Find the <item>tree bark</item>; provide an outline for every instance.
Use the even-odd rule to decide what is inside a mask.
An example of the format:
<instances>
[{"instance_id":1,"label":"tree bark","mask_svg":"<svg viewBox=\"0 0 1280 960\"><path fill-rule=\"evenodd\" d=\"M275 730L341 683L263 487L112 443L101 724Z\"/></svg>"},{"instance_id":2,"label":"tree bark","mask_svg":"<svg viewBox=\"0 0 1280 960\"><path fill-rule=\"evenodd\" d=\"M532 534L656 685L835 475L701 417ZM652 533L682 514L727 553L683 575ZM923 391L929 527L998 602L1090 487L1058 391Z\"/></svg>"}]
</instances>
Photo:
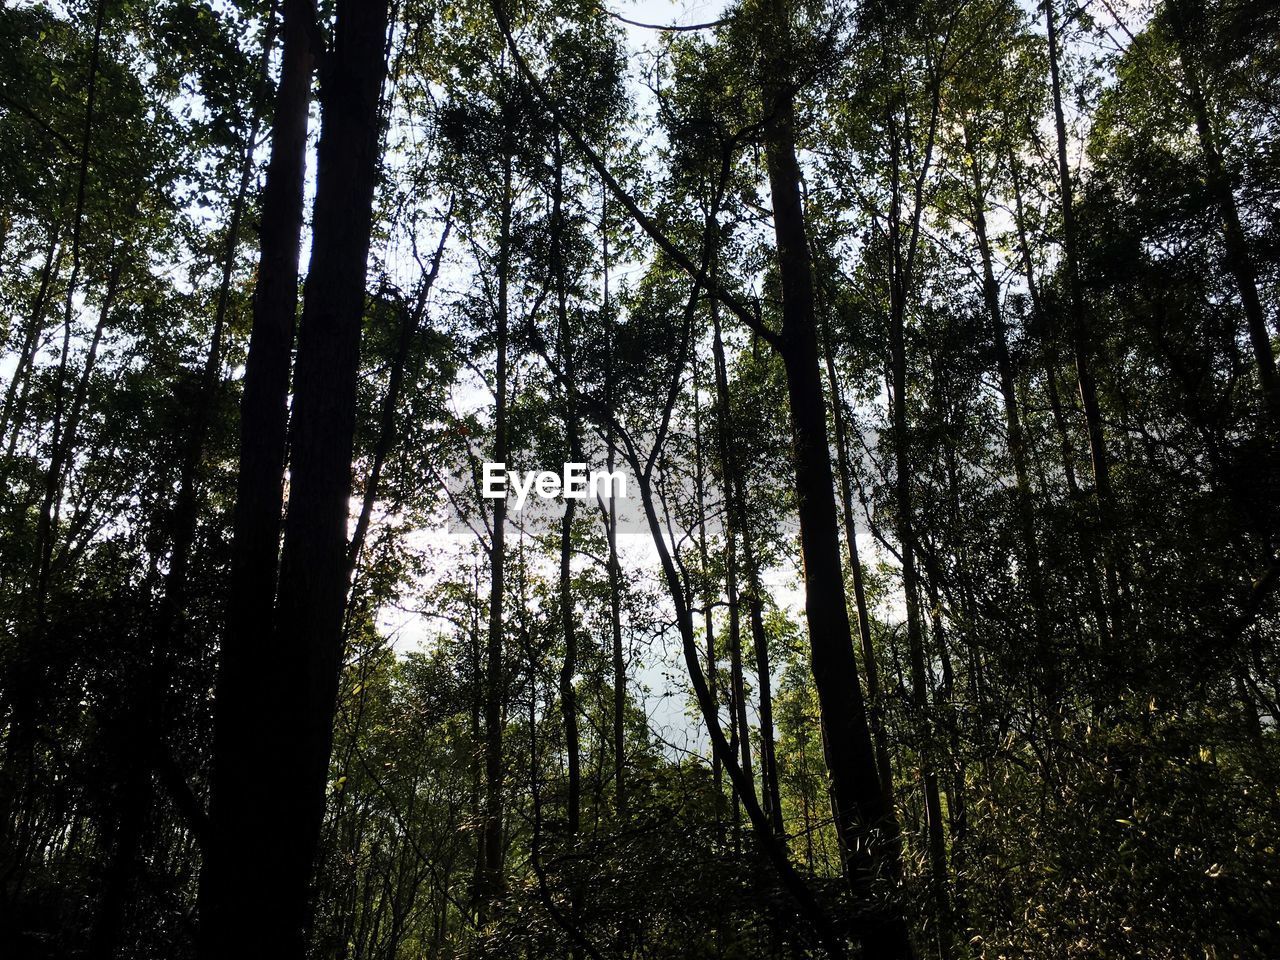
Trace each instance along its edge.
<instances>
[{"instance_id":1,"label":"tree bark","mask_svg":"<svg viewBox=\"0 0 1280 960\"><path fill-rule=\"evenodd\" d=\"M201 955L220 958L245 955L245 929L255 931L250 956L302 958L309 928L309 884L324 811L333 719L342 659L342 623L347 594L347 538L360 336L379 144L378 105L385 72L388 2L339 3L321 85L322 129L318 147L312 250L298 350L291 442L291 495L279 573L279 594L274 618L271 606L284 436L284 396L295 299L297 234L310 71L309 35L315 28L312 13L299 3L285 6L286 69L276 109L283 140L274 145L268 184L279 160L280 187L271 223L273 245L263 238L263 263L276 256L260 281L259 301L268 301L260 284L270 277L270 303L255 304L254 336L260 334L258 308L263 307L258 407L250 406L246 382L245 411L255 414L242 427L242 449L252 448L249 503L237 505L236 530L240 573L256 568L267 577L247 592L264 619L246 625L243 610L233 610L232 657L224 653L218 693L223 735L215 747L214 845L220 848L205 871ZM246 531L241 524L254 519L260 527ZM255 629L234 635L237 626Z\"/></svg>"},{"instance_id":2,"label":"tree bark","mask_svg":"<svg viewBox=\"0 0 1280 960\"><path fill-rule=\"evenodd\" d=\"M386 72L389 0L348 0L337 5L333 42L321 71L322 128L318 145L311 259L299 332L290 438L290 494L280 566L274 649L268 659L268 678L276 689L275 732L281 748L269 782L283 817L266 850L278 864L280 883L273 902L268 902L271 937L286 958L305 954L309 921L309 885L323 819L343 651L343 624L349 584L348 541L360 342L366 294L366 275L381 138L379 103Z\"/></svg>"},{"instance_id":3,"label":"tree bark","mask_svg":"<svg viewBox=\"0 0 1280 960\"><path fill-rule=\"evenodd\" d=\"M840 558L838 526L819 361L810 255L801 199L801 175L796 156L794 94L784 56L790 45L785 0L774 0L771 28L771 59L766 90L766 159L772 199L778 265L782 288L782 352L788 389L812 668L819 701L825 753L831 780L833 816L847 875L860 894L873 876L876 860L896 858L896 847L884 844L875 836L894 816L884 802L853 651ZM897 906L881 910L869 921L864 946L869 956L904 957L912 954L905 922Z\"/></svg>"},{"instance_id":4,"label":"tree bark","mask_svg":"<svg viewBox=\"0 0 1280 960\"><path fill-rule=\"evenodd\" d=\"M259 260L249 348L241 397L239 459L226 627L219 655L214 707L214 740L210 795L210 841L200 879L198 952L202 960L225 960L243 949L242 925L262 911L263 886L244 880L243 864L255 861L278 825L278 813L261 798L275 759L263 746L258 729L272 714L273 691L261 658L271 651L281 523L290 366L296 318L307 134L314 56L315 11L308 0L284 0L282 10L283 50L272 124L272 141L259 226ZM268 884L267 878L255 871L249 879Z\"/></svg>"}]
</instances>

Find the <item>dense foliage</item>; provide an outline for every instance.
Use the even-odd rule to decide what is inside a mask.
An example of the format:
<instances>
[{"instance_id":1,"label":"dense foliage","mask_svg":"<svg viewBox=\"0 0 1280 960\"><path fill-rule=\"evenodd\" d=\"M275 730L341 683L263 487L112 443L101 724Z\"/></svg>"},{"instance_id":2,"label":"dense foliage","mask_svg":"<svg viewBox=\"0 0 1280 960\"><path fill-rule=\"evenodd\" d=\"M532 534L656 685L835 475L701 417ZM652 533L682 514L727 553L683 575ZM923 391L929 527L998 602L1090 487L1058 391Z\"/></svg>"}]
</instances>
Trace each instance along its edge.
<instances>
[{"instance_id":1,"label":"dense foliage","mask_svg":"<svg viewBox=\"0 0 1280 960\"><path fill-rule=\"evenodd\" d=\"M709 23L667 24L587 0L18 0L0 8L0 955L17 958L841 957L1274 957L1280 954L1280 451L1280 139L1280 11L1248 1L732 0ZM627 474L628 496L517 504L480 495L484 462L537 471L572 461Z\"/></svg>"}]
</instances>

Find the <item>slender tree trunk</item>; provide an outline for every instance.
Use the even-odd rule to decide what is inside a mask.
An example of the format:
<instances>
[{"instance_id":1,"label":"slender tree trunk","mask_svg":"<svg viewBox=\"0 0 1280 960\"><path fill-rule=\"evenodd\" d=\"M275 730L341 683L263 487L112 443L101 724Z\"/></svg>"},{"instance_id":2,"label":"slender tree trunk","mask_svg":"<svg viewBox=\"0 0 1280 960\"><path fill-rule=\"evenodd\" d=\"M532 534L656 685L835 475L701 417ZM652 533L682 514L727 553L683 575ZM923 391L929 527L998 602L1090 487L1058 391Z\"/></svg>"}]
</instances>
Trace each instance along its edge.
<instances>
[{"instance_id":1,"label":"slender tree trunk","mask_svg":"<svg viewBox=\"0 0 1280 960\"><path fill-rule=\"evenodd\" d=\"M1058 377L1053 336L1044 327L1050 321L1043 308L1026 229L1026 213L1024 207L1022 186L1015 157L1010 148L1009 157L1015 201L1014 220L1020 257L1033 313L1040 327L1040 355L1051 412L1059 442L1060 455L1069 497L1074 504L1083 503L1083 493L1076 478L1075 453L1058 386ZM1077 530L1081 545L1081 561L1084 569L1088 602L1098 628L1100 639L1105 643L1110 630L1094 563L1097 555L1096 539L1090 522L1077 511Z\"/></svg>"},{"instance_id":2,"label":"slender tree trunk","mask_svg":"<svg viewBox=\"0 0 1280 960\"><path fill-rule=\"evenodd\" d=\"M717 302L712 300L714 337L713 346L713 369L717 392L715 433L717 458L720 466L722 494L724 505L725 572L728 621L728 648L730 663L730 697L731 747L736 747L736 756L744 777L754 795L754 780L749 729L747 718L742 653L740 602L738 582L737 540L741 527L732 487L734 473L732 468L727 424L728 406L720 397L727 399L727 387L721 392L723 356ZM713 282L718 278L718 253L712 240L711 267ZM739 819L735 798L735 843L738 843ZM714 221L709 228L714 232L717 228Z\"/></svg>"},{"instance_id":3,"label":"slender tree trunk","mask_svg":"<svg viewBox=\"0 0 1280 960\"><path fill-rule=\"evenodd\" d=\"M916 566L918 549L914 513L910 430L907 409L908 370L905 331L906 314L923 209L923 183L932 157L933 125L923 166L915 184L910 230L904 244L901 229L901 146L892 109L890 120L891 207L889 225L891 248L889 337L890 355L889 367L891 439L895 469L894 494L905 606L912 708L925 813L930 885L936 911L939 951L944 960L952 954L952 917L949 893L944 829L935 756L935 749L920 611L919 580ZM938 91L935 86L934 122L938 111Z\"/></svg>"},{"instance_id":4,"label":"slender tree trunk","mask_svg":"<svg viewBox=\"0 0 1280 960\"><path fill-rule=\"evenodd\" d=\"M621 624L621 573L617 548L617 506L611 490L605 519L608 548L608 570L612 665L613 673L613 706L612 729L616 805L619 819L625 821L629 812L625 776L625 735L626 673ZM613 359L616 342L610 303L607 193L602 186L601 203L601 235L603 286L601 311L611 332L605 371L605 392L608 409L614 409L614 384ZM610 422L606 438L608 472L612 475L616 462L615 440Z\"/></svg>"},{"instance_id":5,"label":"slender tree trunk","mask_svg":"<svg viewBox=\"0 0 1280 960\"><path fill-rule=\"evenodd\" d=\"M210 840L200 880L198 953L203 960L235 957L243 947L242 925L261 910L262 886L244 880L243 864L255 861L278 825L275 809L260 799L275 759L260 741L260 729L276 695L264 670L263 654L271 648L281 523L290 365L296 318L308 118L314 56L310 41L316 29L315 13L308 0L283 0L281 73L273 113L272 136L259 228L259 262L240 412L239 462L226 627L219 656L214 709L215 729L210 794ZM256 872L250 879L271 882Z\"/></svg>"},{"instance_id":6,"label":"slender tree trunk","mask_svg":"<svg viewBox=\"0 0 1280 960\"><path fill-rule=\"evenodd\" d=\"M1194 116L1198 141L1206 172L1206 183L1221 217L1227 265L1236 283L1245 315L1246 325L1254 355L1264 400L1275 427L1280 428L1280 385L1270 333L1258 292L1256 271L1241 221L1230 177L1224 163L1217 133L1214 128L1192 39L1198 17L1191 0L1175 0L1169 7L1188 98Z\"/></svg>"},{"instance_id":7,"label":"slender tree trunk","mask_svg":"<svg viewBox=\"0 0 1280 960\"><path fill-rule=\"evenodd\" d=\"M1058 173L1063 225L1063 249L1067 279L1071 323L1070 336L1080 398L1085 418L1100 528L1103 532L1101 547L1104 574L1112 616L1118 617L1119 595L1118 577L1111 537L1108 532L1116 517L1110 482L1109 462L1091 357L1091 330L1079 273L1079 246L1070 168L1067 153L1067 135L1062 101L1059 42L1052 0L1044 0L1044 5L1056 140Z\"/></svg>"},{"instance_id":8,"label":"slender tree trunk","mask_svg":"<svg viewBox=\"0 0 1280 960\"><path fill-rule=\"evenodd\" d=\"M916 544L910 451L906 402L907 370L902 296L900 291L891 310L890 344L893 391L892 401L893 443L895 466L895 496L905 598L912 706L916 719L923 796L925 809L931 885L939 916L943 956L950 955L950 906L947 884L946 847L938 780L933 754L934 749L922 626L920 621L918 576L916 568Z\"/></svg>"},{"instance_id":9,"label":"slender tree trunk","mask_svg":"<svg viewBox=\"0 0 1280 960\"><path fill-rule=\"evenodd\" d=\"M781 883L794 900L800 913L811 926L822 944L835 960L842 960L847 954L843 938L833 927L829 916L791 864L784 846L774 838L768 819L752 791L748 790L744 776L722 728L699 657L692 613L684 587L669 550L654 505L654 500L648 477L636 457L631 457L631 463L637 477L646 518L675 610L685 660L696 700L710 736L713 752L720 756L723 767L738 794L766 857L778 873Z\"/></svg>"},{"instance_id":10,"label":"slender tree trunk","mask_svg":"<svg viewBox=\"0 0 1280 960\"><path fill-rule=\"evenodd\" d=\"M438 275L452 226L451 212L443 227L441 237L426 275L422 277L413 307L403 306L395 354L392 359L387 389L381 406L378 433L369 474L366 480L360 511L348 550L348 576L354 575L371 524L373 508L378 496L383 469L397 439L396 418L408 363L415 338L420 331L429 295Z\"/></svg>"},{"instance_id":11,"label":"slender tree trunk","mask_svg":"<svg viewBox=\"0 0 1280 960\"><path fill-rule=\"evenodd\" d=\"M1009 349L1007 333L1000 301L1000 291L995 275L985 213L986 199L980 164L969 147L974 196L973 225L982 267L983 298L991 325L1008 438L1008 447L1014 467L1018 516L1023 548L1023 564L1032 606L1034 633L1041 651L1041 662L1047 670L1055 670L1053 651L1048 647L1050 640L1040 554L1036 536L1035 515L1028 463L1028 453L1017 400L1015 377ZM1056 682L1050 682L1050 690L1056 688Z\"/></svg>"},{"instance_id":12,"label":"slender tree trunk","mask_svg":"<svg viewBox=\"0 0 1280 960\"><path fill-rule=\"evenodd\" d=\"M719 674L713 607L714 599L709 564L709 555L706 528L706 475L701 403L697 386L700 382L696 343L692 351L692 368L695 387L694 405L695 497L698 520L697 543L705 642L706 669L710 697L718 712L719 708L718 678ZM723 828L723 763L713 750L712 760L713 778L715 786L715 810L718 828ZM737 724L730 722L730 743L732 751L737 757ZM730 695L730 718L732 722L733 712L732 695Z\"/></svg>"},{"instance_id":13,"label":"slender tree trunk","mask_svg":"<svg viewBox=\"0 0 1280 960\"><path fill-rule=\"evenodd\" d=\"M763 607L758 568L746 514L745 486L740 466L729 437L731 411L726 359L722 335L718 301L713 300L711 309L713 324L713 357L719 418L720 455L733 531L741 539L747 583L746 598L757 668L756 676L759 701L761 790L764 808L778 840L785 841L785 828L782 813L775 750L769 650L763 619ZM733 565L735 583L732 592L736 594L736 557ZM718 259L713 261L713 270L717 269ZM746 755L749 762L749 746Z\"/></svg>"},{"instance_id":14,"label":"slender tree trunk","mask_svg":"<svg viewBox=\"0 0 1280 960\"><path fill-rule=\"evenodd\" d=\"M559 586L564 657L559 678L559 690L565 734L568 774L566 805L566 830L570 843L576 843L581 821L581 757L575 677L577 670L577 628L573 598L572 564L573 550L572 533L578 500L566 498L561 527ZM564 372L564 423L567 453L569 462L581 462L582 454L577 422L576 375L568 310L566 269L563 250L565 222L563 216L563 161L558 137L554 145L555 175L552 220L551 258L556 288L558 329L562 368ZM582 891L575 882L570 888L570 921L576 928L579 924L582 906ZM584 954L576 942L571 953L576 960Z\"/></svg>"},{"instance_id":15,"label":"slender tree trunk","mask_svg":"<svg viewBox=\"0 0 1280 960\"><path fill-rule=\"evenodd\" d=\"M50 467L46 477L46 489L39 516L36 538L37 569L34 591L34 605L38 631L43 629L50 560L52 551L54 501L61 484L62 461L69 455L73 443L64 443L61 433L62 400L74 307L74 298L81 268L81 244L87 189L102 40L107 0L97 0L86 94L86 106L78 171L76 204L73 219L71 247L71 272L65 297L64 318L64 337L57 378ZM114 272L104 303L103 317L114 294L115 276ZM101 333L101 322L85 370L86 378L92 367L92 357Z\"/></svg>"},{"instance_id":16,"label":"slender tree trunk","mask_svg":"<svg viewBox=\"0 0 1280 960\"><path fill-rule=\"evenodd\" d=\"M55 231L51 234L36 296L33 302L29 319L24 331L18 355L18 361L6 390L3 408L0 412L0 443L12 430L15 437L21 429L21 419L15 416L15 404L20 383L27 384L37 351L51 283L58 271L61 261L62 247ZM22 392L25 397L25 385Z\"/></svg>"},{"instance_id":17,"label":"slender tree trunk","mask_svg":"<svg viewBox=\"0 0 1280 960\"><path fill-rule=\"evenodd\" d=\"M199 473L219 382L223 333L230 305L230 296L243 214L255 167L253 153L260 127L260 116L255 109L244 135L240 175L232 203L210 341L201 375L199 394L188 431L169 528L170 559L141 682L137 708L126 722L131 752L124 759L120 804L120 818L112 851L91 937L89 957L106 960L116 955L122 934L125 910L139 867L140 848L153 795L151 773L160 755L168 751L164 736L167 713L166 695L180 620L184 607L198 515ZM261 58L260 79L265 81L276 34L276 3L271 4Z\"/></svg>"},{"instance_id":18,"label":"slender tree trunk","mask_svg":"<svg viewBox=\"0 0 1280 960\"><path fill-rule=\"evenodd\" d=\"M730 508L726 516L725 534L726 542L726 589L729 619L730 678L734 708L732 712L739 755L739 761L745 781L754 793L754 779L749 729L746 707L745 684L743 667L738 582L737 540L738 534ZM724 495L727 501L731 496L730 482L727 476L724 480ZM727 449L722 447L721 456L727 458Z\"/></svg>"},{"instance_id":19,"label":"slender tree trunk","mask_svg":"<svg viewBox=\"0 0 1280 960\"><path fill-rule=\"evenodd\" d=\"M79 425L87 400L88 391L101 342L117 293L121 268L118 264L111 268L98 317L85 360L71 398L61 430L55 429L50 465L45 475L45 486L37 530L38 560L35 594L37 623L44 627L46 612L45 608L51 580L55 534L63 485L74 454Z\"/></svg>"},{"instance_id":20,"label":"slender tree trunk","mask_svg":"<svg viewBox=\"0 0 1280 960\"><path fill-rule=\"evenodd\" d=\"M835 432L837 464L842 498L844 529L853 586L858 630L867 690L869 719L872 733L878 771L886 807L893 809L893 784L892 767L883 720L883 698L880 686L878 664L870 629L870 615L866 598L864 578L857 543L850 457L844 406L834 360L834 347L829 326L824 312L822 316L824 356Z\"/></svg>"},{"instance_id":21,"label":"slender tree trunk","mask_svg":"<svg viewBox=\"0 0 1280 960\"><path fill-rule=\"evenodd\" d=\"M482 924L489 920L492 902L505 888L503 845L503 710L505 683L503 629L506 499L494 499L492 539L490 553L490 595L488 633L486 648L485 735L485 815L482 832L483 866L479 916ZM496 461L505 463L508 457L507 404L508 301L512 215L512 159L508 152L503 159L503 171L496 322L495 427L494 457Z\"/></svg>"}]
</instances>

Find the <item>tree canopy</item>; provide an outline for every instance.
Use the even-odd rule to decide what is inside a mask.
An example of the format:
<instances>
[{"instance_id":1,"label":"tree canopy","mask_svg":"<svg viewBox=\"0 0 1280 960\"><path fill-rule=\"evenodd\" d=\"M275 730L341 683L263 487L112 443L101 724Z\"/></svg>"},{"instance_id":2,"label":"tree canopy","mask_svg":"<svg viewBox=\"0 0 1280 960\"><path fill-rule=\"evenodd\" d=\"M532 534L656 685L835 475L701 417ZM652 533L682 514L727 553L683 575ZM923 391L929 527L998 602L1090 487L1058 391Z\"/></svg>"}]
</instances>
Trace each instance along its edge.
<instances>
[{"instance_id":1,"label":"tree canopy","mask_svg":"<svg viewBox=\"0 0 1280 960\"><path fill-rule=\"evenodd\" d=\"M0 16L0 954L34 960L465 958L1272 958L1280 952L1280 384L1275 357L1280 329L1280 11L1247 1L733 0L700 12L571 0L12 0ZM559 487L570 463L626 480L573 498ZM486 496L486 464L530 482L529 495Z\"/></svg>"}]
</instances>

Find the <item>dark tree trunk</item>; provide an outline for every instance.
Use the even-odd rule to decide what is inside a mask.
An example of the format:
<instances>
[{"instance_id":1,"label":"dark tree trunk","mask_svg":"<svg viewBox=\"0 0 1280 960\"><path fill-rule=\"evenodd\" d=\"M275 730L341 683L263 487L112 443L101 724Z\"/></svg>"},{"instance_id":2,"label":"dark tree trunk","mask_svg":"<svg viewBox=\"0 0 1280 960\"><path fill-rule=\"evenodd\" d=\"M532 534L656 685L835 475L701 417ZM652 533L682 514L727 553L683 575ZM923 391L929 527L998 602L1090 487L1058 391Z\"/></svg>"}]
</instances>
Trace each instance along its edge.
<instances>
[{"instance_id":1,"label":"dark tree trunk","mask_svg":"<svg viewBox=\"0 0 1280 960\"><path fill-rule=\"evenodd\" d=\"M318 147L311 261L299 338L291 433L291 494L279 572L278 610L272 631L270 618L257 625L256 676L256 729L250 739L218 746L239 748L239 769L257 772L261 779L246 785L256 807L238 832L223 807L221 825L241 845L247 837L258 846L244 859L224 859L203 925L206 956L244 956L244 930L256 931L253 955L302 958L308 940L310 879L322 822L342 654L342 626L348 586L347 541L360 335L364 310L366 269L380 138L378 107L386 66L387 0L339 3L321 85L322 131ZM310 16L301 24L286 17L286 48L291 28L310 28ZM274 517L262 517L275 532Z\"/></svg>"},{"instance_id":2,"label":"dark tree trunk","mask_svg":"<svg viewBox=\"0 0 1280 960\"><path fill-rule=\"evenodd\" d=\"M254 862L278 824L276 811L261 799L275 757L263 747L258 730L272 715L273 690L264 670L263 657L274 652L273 628L282 508L290 365L296 318L308 118L314 57L315 12L308 0L284 0L282 19L283 46L280 77L273 114L272 139L259 227L259 263L240 413L239 461L226 629L220 650L215 693L215 728L210 797L210 843L205 855L199 894L199 955L207 960L235 957L244 945L240 930L262 910L263 888L254 880L271 883L260 871L244 872L244 863Z\"/></svg>"},{"instance_id":3,"label":"dark tree trunk","mask_svg":"<svg viewBox=\"0 0 1280 960\"><path fill-rule=\"evenodd\" d=\"M626 673L621 624L621 573L617 548L617 517L616 502L611 495L604 514L608 547L608 570L612 665L613 673L613 706L612 729L617 816L623 821L627 819L628 806L625 776L625 737ZM612 319L609 295L609 263L607 194L602 190L601 204L602 266L603 278L602 313L612 333ZM605 370L605 392L607 408L614 409L613 354L617 340L611 335ZM610 423L606 437L608 471L612 475L616 462L615 441Z\"/></svg>"},{"instance_id":4,"label":"dark tree trunk","mask_svg":"<svg viewBox=\"0 0 1280 960\"><path fill-rule=\"evenodd\" d=\"M505 594L505 551L506 499L494 499L492 539L490 547L490 598L487 642L484 715L485 735L485 814L482 828L480 888L478 892L479 916L482 924L488 919L493 901L505 888L503 836L503 723L505 692L503 613ZM509 153L503 157L503 170L496 315L495 430L494 461L505 463L509 454L507 432L507 367L512 211L512 160Z\"/></svg>"},{"instance_id":5,"label":"dark tree trunk","mask_svg":"<svg viewBox=\"0 0 1280 960\"><path fill-rule=\"evenodd\" d=\"M21 428L21 418L15 409L20 383L25 384L20 394L24 396L38 346L52 280L56 276L60 265L62 248L55 231L50 237L37 294L32 303L31 313L24 331L18 355L18 361L6 390L3 408L0 412L0 442L12 432L15 439ZM9 443L9 456L12 456L13 444Z\"/></svg>"},{"instance_id":6,"label":"dark tree trunk","mask_svg":"<svg viewBox=\"0 0 1280 960\"><path fill-rule=\"evenodd\" d=\"M830 775L834 821L848 875L860 892L873 875L877 858L896 858L896 848L873 837L893 818L880 783L853 650L840 557L838 526L819 361L811 263L802 204L794 131L794 96L784 59L772 62L770 81L765 93L767 110L766 149L783 304L782 352L788 388L812 667L819 700L825 754ZM896 906L869 920L863 944L869 956L907 957L911 952L905 921ZM779 1L774 8L773 48L780 57L788 47L786 8Z\"/></svg>"},{"instance_id":7,"label":"dark tree trunk","mask_svg":"<svg viewBox=\"0 0 1280 960\"><path fill-rule=\"evenodd\" d=\"M1070 338L1080 397L1085 419L1097 506L1098 523L1102 533L1101 554L1112 619L1119 616L1119 584L1110 528L1116 519L1110 480L1109 461L1093 369L1092 333L1080 279L1078 229L1075 218L1073 190L1067 152L1067 136L1062 101L1058 33L1051 0L1046 0L1044 5L1056 139L1058 175L1063 226L1063 249L1067 278L1070 313Z\"/></svg>"},{"instance_id":8,"label":"dark tree trunk","mask_svg":"<svg viewBox=\"0 0 1280 960\"><path fill-rule=\"evenodd\" d=\"M747 585L745 594L757 668L756 675L759 702L761 787L765 812L779 841L785 841L785 828L782 814L775 749L769 649L763 621L763 604L757 563L746 513L745 487L740 466L729 437L729 423L731 411L726 359L722 335L718 302L712 302L713 335L713 359L715 367L717 402L720 412L720 453L730 514L735 535L741 539Z\"/></svg>"},{"instance_id":9,"label":"dark tree trunk","mask_svg":"<svg viewBox=\"0 0 1280 960\"><path fill-rule=\"evenodd\" d=\"M893 806L893 782L892 767L883 720L883 705L879 677L879 668L870 629L870 615L866 598L864 578L857 545L848 432L843 401L836 372L831 331L823 316L824 354L835 434L837 463L842 499L844 529L854 591L855 608L867 690L869 718L881 786L885 795L884 802L890 810Z\"/></svg>"},{"instance_id":10,"label":"dark tree trunk","mask_svg":"<svg viewBox=\"0 0 1280 960\"><path fill-rule=\"evenodd\" d=\"M566 830L571 844L576 843L581 817L581 755L575 676L577 672L577 628L573 598L572 565L573 549L572 534L578 500L566 498L561 527L559 586L564 657L559 677L559 690L564 727L567 758ZM563 159L558 138L554 146L555 174L552 219L551 258L556 290L558 333L562 369L564 373L563 392L565 437L568 461L577 463L583 461L577 421L576 380L572 336L568 312L566 264L564 256L563 175ZM582 907L582 890L573 883L570 890L570 922L577 927ZM571 954L575 959L582 956L582 948L575 943Z\"/></svg>"},{"instance_id":11,"label":"dark tree trunk","mask_svg":"<svg viewBox=\"0 0 1280 960\"><path fill-rule=\"evenodd\" d=\"M272 781L283 817L269 849L279 860L282 883L269 910L285 956L303 955L309 918L308 889L322 823L343 650L343 622L349 582L347 527L349 520L360 339L364 313L366 273L380 144L379 101L386 70L389 0L350 0L337 6L334 41L321 74L322 129L318 147L312 250L299 335L290 441L291 486L280 568L275 655L278 719L285 762L277 764Z\"/></svg>"},{"instance_id":12,"label":"dark tree trunk","mask_svg":"<svg viewBox=\"0 0 1280 960\"><path fill-rule=\"evenodd\" d=\"M244 209L255 166L253 156L261 119L255 110L244 135L240 175L232 202L210 341L200 379L200 391L186 436L177 489L169 525L170 561L136 698L126 719L127 753L122 759L119 816L102 894L95 917L88 956L93 960L109 960L116 955L124 928L125 911L139 867L142 841L153 796L151 774L161 755L169 750L164 740L167 716L166 692L182 617L198 517L200 468L219 383L222 338L230 303L230 295ZM272 4L263 46L260 76L265 79L276 32L276 4Z\"/></svg>"},{"instance_id":13,"label":"dark tree trunk","mask_svg":"<svg viewBox=\"0 0 1280 960\"><path fill-rule=\"evenodd\" d=\"M1040 555L1036 534L1035 515L1028 463L1028 452L1017 399L1015 377L987 229L985 190L978 158L970 151L974 197L973 224L982 267L983 298L992 327L992 335L1008 436L1008 447L1014 467L1018 517L1023 546L1023 563L1032 605L1034 633L1041 651L1040 661L1047 672L1055 669L1053 652L1048 645L1050 640ZM1052 698L1056 695L1057 682L1050 677L1047 684Z\"/></svg>"},{"instance_id":14,"label":"dark tree trunk","mask_svg":"<svg viewBox=\"0 0 1280 960\"><path fill-rule=\"evenodd\" d=\"M1280 385L1269 330L1257 288L1257 273L1241 221L1232 184L1223 159L1218 135L1213 126L1200 67L1198 63L1192 38L1200 17L1191 0L1176 0L1168 7L1185 80L1186 94L1193 113L1210 195L1218 207L1222 223L1226 261L1240 296L1263 397L1274 426L1280 429Z\"/></svg>"}]
</instances>

